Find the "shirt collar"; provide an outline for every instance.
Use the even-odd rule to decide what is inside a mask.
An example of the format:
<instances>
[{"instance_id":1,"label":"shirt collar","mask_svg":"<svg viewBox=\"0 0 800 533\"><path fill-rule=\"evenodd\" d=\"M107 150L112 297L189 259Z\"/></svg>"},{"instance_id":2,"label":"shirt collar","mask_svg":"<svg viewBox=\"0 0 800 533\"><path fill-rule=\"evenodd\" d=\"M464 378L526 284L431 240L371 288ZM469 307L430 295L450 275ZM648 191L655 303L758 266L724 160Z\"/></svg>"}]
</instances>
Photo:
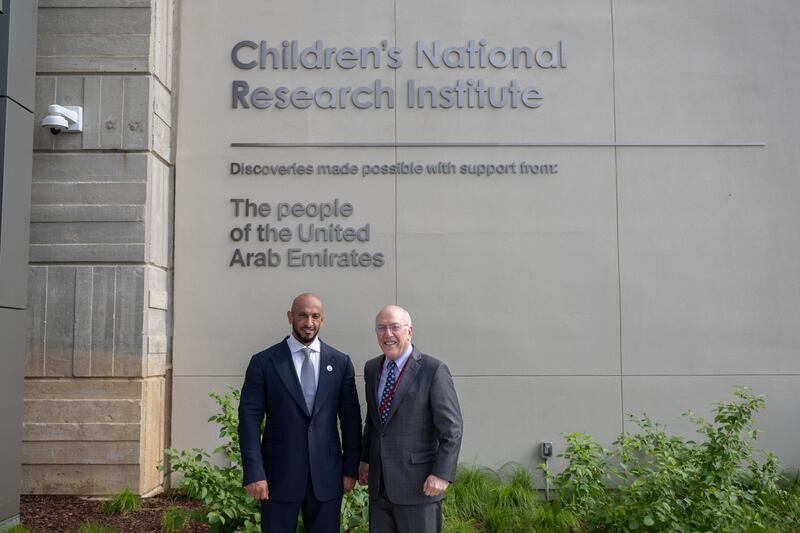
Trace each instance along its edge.
<instances>
[{"instance_id":1,"label":"shirt collar","mask_svg":"<svg viewBox=\"0 0 800 533\"><path fill-rule=\"evenodd\" d=\"M321 345L318 335L307 347L299 341L291 334L287 339L287 343L289 347L291 353L295 353L305 348L310 348L313 352L320 353L321 351Z\"/></svg>"},{"instance_id":2,"label":"shirt collar","mask_svg":"<svg viewBox=\"0 0 800 533\"><path fill-rule=\"evenodd\" d=\"M405 364L413 350L413 346L411 343L404 352L395 362L398 368L402 368ZM384 369L387 369L390 361L387 357L384 356Z\"/></svg>"}]
</instances>

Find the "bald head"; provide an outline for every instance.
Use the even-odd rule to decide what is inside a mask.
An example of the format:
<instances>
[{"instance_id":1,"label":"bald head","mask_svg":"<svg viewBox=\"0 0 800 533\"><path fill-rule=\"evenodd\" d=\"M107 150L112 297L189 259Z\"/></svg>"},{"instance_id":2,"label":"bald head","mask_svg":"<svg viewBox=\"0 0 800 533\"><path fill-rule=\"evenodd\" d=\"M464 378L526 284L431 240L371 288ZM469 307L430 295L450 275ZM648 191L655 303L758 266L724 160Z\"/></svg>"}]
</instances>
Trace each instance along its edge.
<instances>
[{"instance_id":1,"label":"bald head","mask_svg":"<svg viewBox=\"0 0 800 533\"><path fill-rule=\"evenodd\" d=\"M295 297L292 303L291 311L295 311L297 308L305 306L309 304L315 304L321 309L323 308L322 299L315 294L310 292L306 292L299 295Z\"/></svg>"},{"instance_id":2,"label":"bald head","mask_svg":"<svg viewBox=\"0 0 800 533\"><path fill-rule=\"evenodd\" d=\"M404 323L410 326L412 325L411 317L408 311L401 307L396 305L388 305L381 309L376 316L376 326L383 315L397 317L402 319L401 323Z\"/></svg>"},{"instance_id":3,"label":"bald head","mask_svg":"<svg viewBox=\"0 0 800 533\"><path fill-rule=\"evenodd\" d=\"M390 305L385 307L377 314L375 322L378 343L385 356L390 360L395 361L406 352L411 343L412 333L411 317L409 313L401 307L394 305Z\"/></svg>"},{"instance_id":4,"label":"bald head","mask_svg":"<svg viewBox=\"0 0 800 533\"><path fill-rule=\"evenodd\" d=\"M295 338L302 343L307 346L312 343L317 336L324 320L324 314L322 301L319 297L312 293L304 293L299 295L293 300L291 309L287 314L289 322L292 328L292 333Z\"/></svg>"}]
</instances>

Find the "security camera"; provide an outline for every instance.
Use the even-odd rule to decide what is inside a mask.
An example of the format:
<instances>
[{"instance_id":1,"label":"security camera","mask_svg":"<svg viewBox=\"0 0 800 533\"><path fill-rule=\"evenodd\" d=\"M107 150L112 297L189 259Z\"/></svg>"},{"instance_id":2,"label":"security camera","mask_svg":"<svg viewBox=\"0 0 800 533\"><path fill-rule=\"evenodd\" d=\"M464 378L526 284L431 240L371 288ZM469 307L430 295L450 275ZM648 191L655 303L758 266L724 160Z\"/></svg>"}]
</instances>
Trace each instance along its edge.
<instances>
[{"instance_id":1,"label":"security camera","mask_svg":"<svg viewBox=\"0 0 800 533\"><path fill-rule=\"evenodd\" d=\"M52 134L56 135L63 131L68 132L82 132L82 107L78 106L62 106L54 104L48 106L48 114L42 121L42 127L49 128Z\"/></svg>"}]
</instances>

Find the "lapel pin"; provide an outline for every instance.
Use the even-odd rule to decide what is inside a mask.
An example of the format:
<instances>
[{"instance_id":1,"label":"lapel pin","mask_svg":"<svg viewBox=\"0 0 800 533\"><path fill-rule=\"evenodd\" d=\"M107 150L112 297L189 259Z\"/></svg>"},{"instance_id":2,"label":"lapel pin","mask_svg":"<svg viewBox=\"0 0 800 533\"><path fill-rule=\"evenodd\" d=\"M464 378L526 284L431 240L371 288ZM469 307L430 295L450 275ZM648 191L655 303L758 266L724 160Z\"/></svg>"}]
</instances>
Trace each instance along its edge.
<instances>
[{"instance_id":1,"label":"lapel pin","mask_svg":"<svg viewBox=\"0 0 800 533\"><path fill-rule=\"evenodd\" d=\"M329 373L330 372L333 370L333 367L330 365L327 365L326 369Z\"/></svg>"}]
</instances>

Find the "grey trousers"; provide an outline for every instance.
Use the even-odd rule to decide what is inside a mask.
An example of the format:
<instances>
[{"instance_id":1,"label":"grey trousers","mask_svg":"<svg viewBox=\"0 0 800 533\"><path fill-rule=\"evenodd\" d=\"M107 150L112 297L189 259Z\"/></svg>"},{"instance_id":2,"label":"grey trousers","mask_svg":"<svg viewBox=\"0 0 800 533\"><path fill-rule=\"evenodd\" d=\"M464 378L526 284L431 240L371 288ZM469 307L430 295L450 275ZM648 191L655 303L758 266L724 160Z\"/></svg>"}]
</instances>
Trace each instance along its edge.
<instances>
[{"instance_id":1,"label":"grey trousers","mask_svg":"<svg viewBox=\"0 0 800 533\"><path fill-rule=\"evenodd\" d=\"M369 533L441 533L442 527L442 501L416 505L397 505L389 501L381 483L381 489L377 498L370 499L369 510Z\"/></svg>"}]
</instances>

